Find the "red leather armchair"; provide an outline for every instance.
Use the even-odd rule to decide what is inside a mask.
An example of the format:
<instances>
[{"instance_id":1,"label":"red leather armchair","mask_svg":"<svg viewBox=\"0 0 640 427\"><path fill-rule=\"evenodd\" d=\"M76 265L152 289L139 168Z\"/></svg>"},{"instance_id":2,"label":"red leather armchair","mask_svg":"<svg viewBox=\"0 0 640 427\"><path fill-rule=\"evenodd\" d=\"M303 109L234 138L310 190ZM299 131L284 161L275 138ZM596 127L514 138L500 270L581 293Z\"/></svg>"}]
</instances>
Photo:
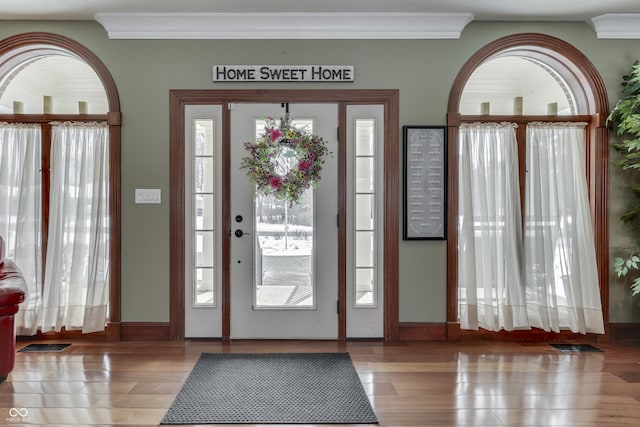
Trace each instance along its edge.
<instances>
[{"instance_id":1,"label":"red leather armchair","mask_svg":"<svg viewBox=\"0 0 640 427\"><path fill-rule=\"evenodd\" d=\"M25 281L21 272L15 263L6 257L6 247L4 239L0 235L0 382L5 380L14 367L15 359L15 346L16 342L15 337L14 316L17 312L19 308L19 304L24 301L27 289Z\"/></svg>"}]
</instances>

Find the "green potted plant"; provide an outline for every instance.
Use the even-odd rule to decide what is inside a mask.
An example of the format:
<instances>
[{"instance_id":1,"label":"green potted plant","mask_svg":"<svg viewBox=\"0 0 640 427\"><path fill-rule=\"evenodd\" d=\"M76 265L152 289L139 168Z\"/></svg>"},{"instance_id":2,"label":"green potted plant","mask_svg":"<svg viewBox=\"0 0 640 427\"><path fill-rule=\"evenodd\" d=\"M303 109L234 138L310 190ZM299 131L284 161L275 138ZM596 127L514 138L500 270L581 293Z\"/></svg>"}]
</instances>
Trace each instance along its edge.
<instances>
[{"instance_id":1,"label":"green potted plant","mask_svg":"<svg viewBox=\"0 0 640 427\"><path fill-rule=\"evenodd\" d=\"M635 195L639 196L636 202L621 216L621 220L626 224L633 226L634 231L640 232L640 186L637 182L640 175L640 59L632 65L631 74L623 76L621 85L622 89L621 98L611 112L607 120L619 138L612 145L621 154L621 158L616 165L631 174L630 179L633 184L631 190ZM630 285L633 295L640 294L640 248L631 251L624 257L614 257L614 269L618 278L623 278L629 276L634 278Z\"/></svg>"}]
</instances>

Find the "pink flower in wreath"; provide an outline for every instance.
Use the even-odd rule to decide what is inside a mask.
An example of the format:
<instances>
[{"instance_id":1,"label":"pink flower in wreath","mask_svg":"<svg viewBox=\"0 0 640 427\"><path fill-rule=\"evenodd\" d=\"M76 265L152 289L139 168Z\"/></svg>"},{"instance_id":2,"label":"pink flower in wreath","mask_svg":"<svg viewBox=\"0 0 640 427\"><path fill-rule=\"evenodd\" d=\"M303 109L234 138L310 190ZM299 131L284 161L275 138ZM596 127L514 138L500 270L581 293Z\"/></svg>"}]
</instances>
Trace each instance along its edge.
<instances>
[{"instance_id":1,"label":"pink flower in wreath","mask_svg":"<svg viewBox=\"0 0 640 427\"><path fill-rule=\"evenodd\" d=\"M306 160L303 160L299 162L298 166L298 170L302 171L306 171L311 165L311 163L310 162Z\"/></svg>"},{"instance_id":2,"label":"pink flower in wreath","mask_svg":"<svg viewBox=\"0 0 640 427\"><path fill-rule=\"evenodd\" d=\"M277 128L269 128L271 129L267 129L267 132L270 136L272 141L274 142L278 141L281 137L282 136L282 132Z\"/></svg>"},{"instance_id":3,"label":"pink flower in wreath","mask_svg":"<svg viewBox=\"0 0 640 427\"><path fill-rule=\"evenodd\" d=\"M282 178L273 176L269 178L269 185L273 188L277 190L282 186Z\"/></svg>"}]
</instances>

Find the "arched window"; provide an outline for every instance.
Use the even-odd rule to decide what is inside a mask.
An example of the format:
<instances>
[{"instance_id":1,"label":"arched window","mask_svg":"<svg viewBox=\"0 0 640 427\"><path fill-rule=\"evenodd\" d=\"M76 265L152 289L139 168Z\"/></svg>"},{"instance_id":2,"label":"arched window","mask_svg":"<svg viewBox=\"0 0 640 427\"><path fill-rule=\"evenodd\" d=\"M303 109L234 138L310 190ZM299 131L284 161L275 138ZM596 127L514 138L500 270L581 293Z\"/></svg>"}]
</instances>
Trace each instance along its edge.
<instances>
[{"instance_id":1,"label":"arched window","mask_svg":"<svg viewBox=\"0 0 640 427\"><path fill-rule=\"evenodd\" d=\"M524 240L534 232L528 222L525 200L527 182L534 174L526 174L533 161L527 158L527 128L532 129L532 122L551 124L585 124L580 167L584 166L586 181L585 195L592 233L599 286L599 296L606 326L608 318L608 245L607 205L608 191L607 173L609 152L607 131L604 122L609 109L603 82L591 62L574 47L561 40L543 34L518 34L499 39L479 50L462 68L455 81L450 94L448 109L449 217L447 250L448 256L448 320L450 340L458 338L460 330L457 326L461 316L469 313L459 313L460 299L459 283L467 278L458 277L466 272L459 255L460 245L465 245L461 232L468 221L479 223L477 218L466 218L460 199L461 192L467 191L460 175L461 135L460 130L472 123L492 123L496 126L504 122L510 123L514 141L511 164L518 171L513 179L518 188L500 189L501 194L512 194L520 200L520 206L515 206L511 216L525 225L517 233L524 235ZM502 221L484 221L484 228L491 228L494 234L504 233L495 225ZM506 316L502 313L498 317L510 317L518 310ZM497 325L496 330L509 328ZM510 327L518 329L517 321ZM502 75L507 69L514 72ZM523 249L516 244L517 251ZM529 277L536 276L529 271Z\"/></svg>"},{"instance_id":2,"label":"arched window","mask_svg":"<svg viewBox=\"0 0 640 427\"><path fill-rule=\"evenodd\" d=\"M39 331L81 330L87 332L103 331L111 324L106 333L111 339L119 339L120 303L120 110L118 94L114 82L104 64L85 47L66 37L48 33L24 33L0 41L0 171L0 232L7 237L9 249L26 276L31 291L16 318L17 334L32 335Z\"/></svg>"},{"instance_id":3,"label":"arched window","mask_svg":"<svg viewBox=\"0 0 640 427\"><path fill-rule=\"evenodd\" d=\"M40 114L45 113L45 105L48 113L61 114L104 114L108 112L107 96L104 88L98 76L91 66L82 60L75 57L60 53L48 53L42 56L36 56L30 59L25 55L15 66L5 66L0 72L4 79L0 87L0 113L10 114L14 112L22 114Z\"/></svg>"},{"instance_id":4,"label":"arched window","mask_svg":"<svg viewBox=\"0 0 640 427\"><path fill-rule=\"evenodd\" d=\"M473 72L465 86L460 103L460 113L464 115L476 115L485 113L493 115L525 115L529 116L542 115L578 115L575 97L568 83L558 72L538 60L514 54L508 56L496 56L479 65Z\"/></svg>"}]
</instances>

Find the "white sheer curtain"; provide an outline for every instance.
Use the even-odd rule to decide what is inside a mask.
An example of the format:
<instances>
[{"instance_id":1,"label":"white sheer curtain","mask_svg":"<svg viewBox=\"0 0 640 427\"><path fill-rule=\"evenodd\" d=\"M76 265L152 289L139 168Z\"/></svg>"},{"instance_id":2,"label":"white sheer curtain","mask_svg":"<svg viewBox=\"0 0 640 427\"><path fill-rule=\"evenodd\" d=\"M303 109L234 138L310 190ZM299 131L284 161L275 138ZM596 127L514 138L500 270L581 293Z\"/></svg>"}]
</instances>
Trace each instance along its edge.
<instances>
[{"instance_id":1,"label":"white sheer curtain","mask_svg":"<svg viewBox=\"0 0 640 427\"><path fill-rule=\"evenodd\" d=\"M63 327L68 330L79 329L86 333L104 330L109 296L108 283L109 242L108 237L109 222L108 207L108 126L102 123L54 123L52 127L51 170L51 191L49 229L44 286L42 324L42 331L59 331Z\"/></svg>"},{"instance_id":2,"label":"white sheer curtain","mask_svg":"<svg viewBox=\"0 0 640 427\"><path fill-rule=\"evenodd\" d=\"M0 233L6 240L9 257L15 261L23 273L28 286L28 295L15 317L16 321L17 333L23 335L33 335L37 332L41 302L42 273L41 250L41 130L38 124L16 124L0 123Z\"/></svg>"},{"instance_id":3,"label":"white sheer curtain","mask_svg":"<svg viewBox=\"0 0 640 427\"><path fill-rule=\"evenodd\" d=\"M525 263L529 316L532 326L557 332L563 327L581 333L604 333L603 319L598 280L593 232L590 216L585 169L585 124L557 123L533 123L527 125L527 169L525 215Z\"/></svg>"},{"instance_id":4,"label":"white sheer curtain","mask_svg":"<svg viewBox=\"0 0 640 427\"><path fill-rule=\"evenodd\" d=\"M460 323L463 329L513 330L529 328L525 298L525 287L522 260L522 237L517 142L513 123L464 124L460 127L459 168L458 294Z\"/></svg>"}]
</instances>

